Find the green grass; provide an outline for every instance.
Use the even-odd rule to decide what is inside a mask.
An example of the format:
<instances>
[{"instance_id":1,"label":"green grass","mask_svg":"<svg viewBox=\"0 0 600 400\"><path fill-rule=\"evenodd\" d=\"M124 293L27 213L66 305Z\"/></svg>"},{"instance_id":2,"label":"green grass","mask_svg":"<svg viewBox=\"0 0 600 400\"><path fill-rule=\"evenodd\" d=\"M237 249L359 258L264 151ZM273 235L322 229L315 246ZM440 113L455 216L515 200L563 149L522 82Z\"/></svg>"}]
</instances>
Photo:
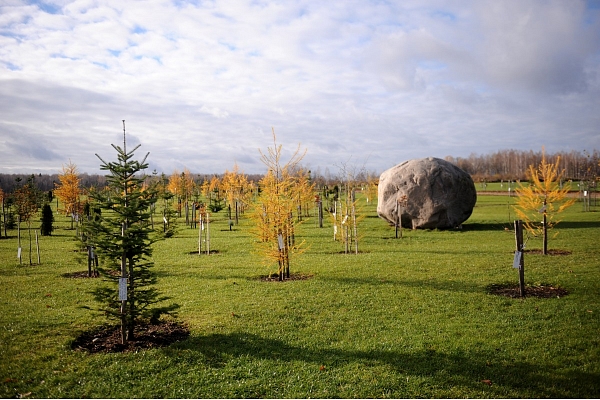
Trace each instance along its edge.
<instances>
[{"instance_id":1,"label":"green grass","mask_svg":"<svg viewBox=\"0 0 600 400\"><path fill-rule=\"evenodd\" d=\"M577 204L566 212L556 229L560 234L549 242L550 249L570 250L573 254L561 256L525 255L525 277L528 284L550 283L569 290L568 297L548 299L511 299L487 294L488 285L518 281L517 271L512 268L514 238L508 197L480 196L473 214L460 231L403 231L403 239L394 239L394 230L376 216L375 205L365 206L367 216L361 224L360 254L343 254L343 245L332 240L333 232L327 220L324 229L316 228L314 219L305 220L298 233L310 245L306 253L291 260L291 272L312 275L311 279L286 282L263 282L257 278L276 269L264 266L254 251L249 222L244 219L230 233L224 212L217 214L211 228L211 249L216 252L210 256L193 254L197 249L197 231L182 227L177 237L155 244L155 258L160 290L180 305L179 318L191 328L190 339L167 347L124 354L88 354L70 350L70 344L79 333L104 323L105 319L79 306L94 305L90 291L101 282L97 279L69 279L62 275L87 269L77 258L68 222L59 217L56 236L41 238L42 264L29 266L26 246L22 265L17 264L15 231L0 242L0 396L136 398L342 397L347 398L477 397L584 398L600 396L600 249L600 219L597 211L584 213ZM541 248L541 240L530 238L528 248Z\"/></svg>"}]
</instances>

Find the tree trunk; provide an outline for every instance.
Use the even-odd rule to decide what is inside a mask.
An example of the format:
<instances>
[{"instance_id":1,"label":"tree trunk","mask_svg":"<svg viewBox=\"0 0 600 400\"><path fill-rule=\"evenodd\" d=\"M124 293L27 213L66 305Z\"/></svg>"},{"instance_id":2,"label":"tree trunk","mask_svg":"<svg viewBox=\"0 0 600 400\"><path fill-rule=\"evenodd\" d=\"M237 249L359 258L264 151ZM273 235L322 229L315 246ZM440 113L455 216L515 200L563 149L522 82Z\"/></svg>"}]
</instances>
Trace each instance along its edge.
<instances>
[{"instance_id":1,"label":"tree trunk","mask_svg":"<svg viewBox=\"0 0 600 400\"><path fill-rule=\"evenodd\" d=\"M29 264L31 267L32 263L32 240L30 224L30 220L28 220L28 226L29 244Z\"/></svg>"},{"instance_id":2,"label":"tree trunk","mask_svg":"<svg viewBox=\"0 0 600 400\"><path fill-rule=\"evenodd\" d=\"M209 255L210 253L210 240L209 221L209 215L207 212L206 217L206 254Z\"/></svg>"},{"instance_id":3,"label":"tree trunk","mask_svg":"<svg viewBox=\"0 0 600 400\"><path fill-rule=\"evenodd\" d=\"M87 247L88 257L88 277L92 277L92 253L91 246L88 245Z\"/></svg>"},{"instance_id":4,"label":"tree trunk","mask_svg":"<svg viewBox=\"0 0 600 400\"><path fill-rule=\"evenodd\" d=\"M21 266L22 262L22 250L21 243L20 224L20 216L17 216L18 224L18 253L19 263Z\"/></svg>"},{"instance_id":5,"label":"tree trunk","mask_svg":"<svg viewBox=\"0 0 600 400\"><path fill-rule=\"evenodd\" d=\"M41 263L40 258L40 251L38 238L37 229L35 232L36 243L37 257L37 264L39 265Z\"/></svg>"},{"instance_id":6,"label":"tree trunk","mask_svg":"<svg viewBox=\"0 0 600 400\"><path fill-rule=\"evenodd\" d=\"M524 267L523 239L523 226L521 220L514 221L515 232L516 250L520 255L518 269L519 267L519 288L521 297L525 297Z\"/></svg>"},{"instance_id":7,"label":"tree trunk","mask_svg":"<svg viewBox=\"0 0 600 400\"><path fill-rule=\"evenodd\" d=\"M127 320L128 325L127 340L129 341L134 340L135 314L135 307L134 300L135 302L134 279L134 262L131 258L128 260L129 268L129 275L128 280L129 288L127 296L127 300L130 304L129 305L129 314Z\"/></svg>"},{"instance_id":8,"label":"tree trunk","mask_svg":"<svg viewBox=\"0 0 600 400\"><path fill-rule=\"evenodd\" d=\"M547 225L546 204L546 199L544 199L544 203L543 222L543 254L546 255L548 254L548 244L547 229Z\"/></svg>"}]
</instances>

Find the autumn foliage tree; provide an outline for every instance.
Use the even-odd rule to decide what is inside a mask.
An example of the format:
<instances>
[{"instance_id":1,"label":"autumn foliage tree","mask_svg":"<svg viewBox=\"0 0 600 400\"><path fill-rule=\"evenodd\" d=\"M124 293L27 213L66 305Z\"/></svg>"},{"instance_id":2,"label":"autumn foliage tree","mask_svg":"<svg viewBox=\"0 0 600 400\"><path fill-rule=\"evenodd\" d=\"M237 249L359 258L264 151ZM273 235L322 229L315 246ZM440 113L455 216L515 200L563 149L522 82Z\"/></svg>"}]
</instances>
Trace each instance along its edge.
<instances>
[{"instance_id":1,"label":"autumn foliage tree","mask_svg":"<svg viewBox=\"0 0 600 400\"><path fill-rule=\"evenodd\" d=\"M575 203L575 199L567 199L569 188L560 184L564 171L559 169L560 157L553 163L548 162L543 152L541 163L536 167L530 164L527 174L531 182L528 186L520 184L516 191L518 198L516 205L514 206L517 216L522 220L527 231L534 236L542 235L543 239L543 254L548 254L548 230L552 228L559 222L556 216Z\"/></svg>"},{"instance_id":2,"label":"autumn foliage tree","mask_svg":"<svg viewBox=\"0 0 600 400\"><path fill-rule=\"evenodd\" d=\"M300 153L300 145L287 163L282 164L282 145L277 145L275 134L273 130L274 146L267 149L267 153L260 152L262 162L267 166L268 171L259 183L260 193L255 204L252 217L256 226L255 233L259 241L259 245L267 263L276 262L278 267L278 279L282 281L290 276L290 257L293 251L300 251L302 244L295 241L295 225L293 213L297 200L297 194L296 189L297 179L292 173L297 165L302 159L305 153Z\"/></svg>"},{"instance_id":3,"label":"autumn foliage tree","mask_svg":"<svg viewBox=\"0 0 600 400\"><path fill-rule=\"evenodd\" d=\"M177 170L169 177L168 190L177 197L177 210L181 218L182 215L182 208L185 209L186 224L189 224L189 202L195 188L195 184L191 172L186 168L181 174Z\"/></svg>"},{"instance_id":4,"label":"autumn foliage tree","mask_svg":"<svg viewBox=\"0 0 600 400\"><path fill-rule=\"evenodd\" d=\"M55 184L56 186L54 191L54 195L57 196L63 205L63 212L67 215L74 215L80 213L80 198L81 194L80 183L76 165L70 161L67 165L63 165L62 174L57 175L60 182ZM73 228L73 218L71 221L71 228Z\"/></svg>"},{"instance_id":5,"label":"autumn foliage tree","mask_svg":"<svg viewBox=\"0 0 600 400\"><path fill-rule=\"evenodd\" d=\"M240 172L237 162L234 166L233 171L226 171L221 180L221 186L229 207L232 208L235 213L235 220L237 225L238 221L239 213L244 210L250 199L252 193L251 186L246 175Z\"/></svg>"}]
</instances>

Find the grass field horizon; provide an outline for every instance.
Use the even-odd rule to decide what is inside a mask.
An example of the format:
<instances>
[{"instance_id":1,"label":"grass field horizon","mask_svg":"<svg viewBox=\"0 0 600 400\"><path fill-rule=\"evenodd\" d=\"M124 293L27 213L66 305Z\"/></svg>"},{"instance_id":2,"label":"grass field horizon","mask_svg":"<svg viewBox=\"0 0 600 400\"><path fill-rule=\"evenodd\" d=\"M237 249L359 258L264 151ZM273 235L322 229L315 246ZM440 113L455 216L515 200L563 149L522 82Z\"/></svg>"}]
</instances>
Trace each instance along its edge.
<instances>
[{"instance_id":1,"label":"grass field horizon","mask_svg":"<svg viewBox=\"0 0 600 400\"><path fill-rule=\"evenodd\" d=\"M376 216L376 204L361 202L365 218L359 227L359 254L344 254L343 244L333 241L333 229L326 218L324 228L317 228L314 217L306 219L298 228L298 237L307 241L307 252L291 259L291 273L309 275L309 279L284 282L263 282L260 277L276 271L275 266L266 267L254 248L250 222L243 216L230 232L225 210L211 216L211 255L197 255L198 231L181 225L177 236L154 244L154 258L159 290L180 305L178 320L190 327L190 338L170 346L131 353L93 354L72 350L70 345L79 334L106 323L105 318L80 306L95 306L90 291L102 282L98 279L73 279L64 276L87 268L76 247L69 220L58 215L53 236L40 238L41 264L29 266L27 231L22 232L23 264L18 264L16 231L9 231L10 238L0 239L0 343L0 397L209 398L267 397L272 398L412 398L416 397L539 398L591 398L600 396L600 251L598 247L600 220L597 207L583 213L579 202L563 214L548 247L570 252L561 256L525 255L525 278L527 285L555 285L570 292L565 297L513 299L489 294L490 284L518 283L518 271L512 268L514 245L512 198L508 196L480 195L473 213L460 230L403 230L403 239L394 238L394 229ZM527 238L527 250L541 249L541 238Z\"/></svg>"}]
</instances>

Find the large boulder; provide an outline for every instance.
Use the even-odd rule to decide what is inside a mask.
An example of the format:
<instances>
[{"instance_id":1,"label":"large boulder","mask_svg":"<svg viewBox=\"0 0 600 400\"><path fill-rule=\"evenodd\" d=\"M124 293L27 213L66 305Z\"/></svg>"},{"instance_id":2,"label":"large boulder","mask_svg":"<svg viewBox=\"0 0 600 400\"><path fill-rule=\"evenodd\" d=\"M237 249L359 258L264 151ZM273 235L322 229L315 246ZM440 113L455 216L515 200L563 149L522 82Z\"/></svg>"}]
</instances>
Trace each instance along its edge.
<instances>
[{"instance_id":1,"label":"large boulder","mask_svg":"<svg viewBox=\"0 0 600 400\"><path fill-rule=\"evenodd\" d=\"M403 227L415 229L449 229L458 227L471 216L477 198L475 186L469 174L451 163L441 159L430 157L429 158L409 160L387 170L381 174L378 189L378 203L377 210L379 217L387 221L392 225L396 225L398 210L401 210L401 223Z\"/></svg>"}]
</instances>

